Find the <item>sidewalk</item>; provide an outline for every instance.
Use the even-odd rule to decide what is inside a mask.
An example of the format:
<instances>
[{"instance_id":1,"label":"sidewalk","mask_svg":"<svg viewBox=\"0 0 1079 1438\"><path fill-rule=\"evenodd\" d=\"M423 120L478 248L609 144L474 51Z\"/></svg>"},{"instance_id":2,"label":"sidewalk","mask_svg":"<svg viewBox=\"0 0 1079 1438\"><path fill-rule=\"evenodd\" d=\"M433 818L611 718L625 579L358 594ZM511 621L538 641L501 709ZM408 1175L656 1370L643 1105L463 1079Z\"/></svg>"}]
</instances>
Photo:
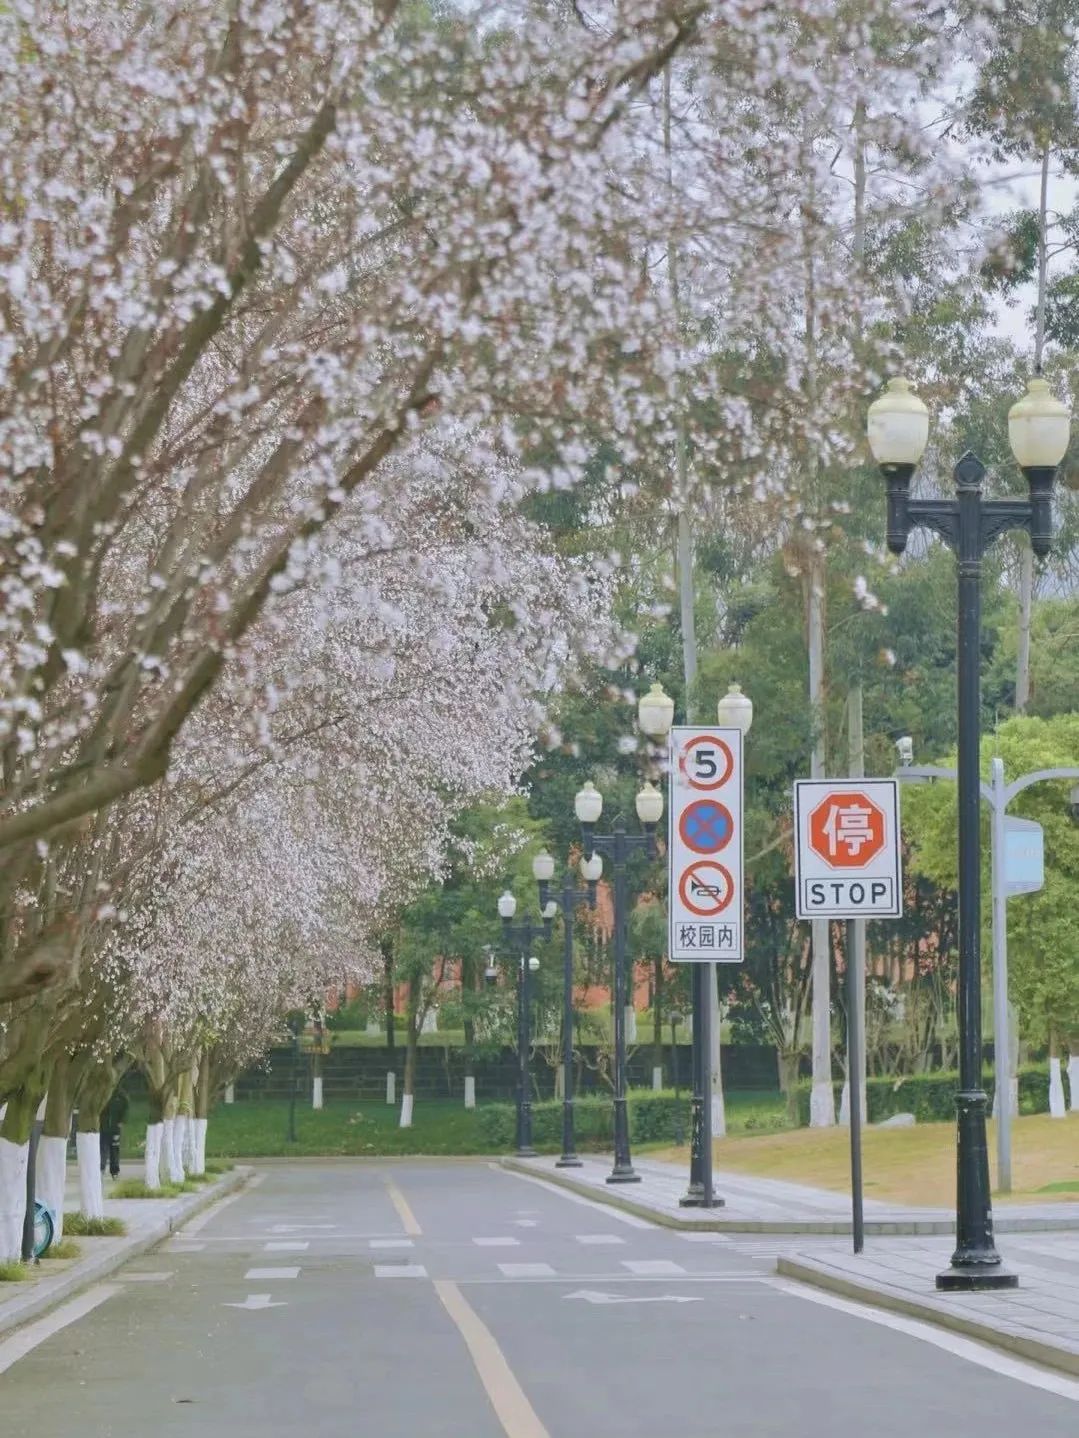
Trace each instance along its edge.
<instances>
[{"instance_id":1,"label":"sidewalk","mask_svg":"<svg viewBox=\"0 0 1079 1438\"><path fill-rule=\"evenodd\" d=\"M552 1157L502 1159L504 1167L535 1176L672 1228L690 1231L839 1235L851 1233L851 1209L849 1196L802 1185L717 1170L714 1175L714 1192L725 1200L724 1207L711 1210L679 1208L679 1199L686 1192L687 1174L685 1168L657 1160L634 1159L634 1168L642 1178L638 1184L610 1185L605 1182L612 1166L609 1156L583 1156L581 1168L558 1169ZM869 1199L865 1201L865 1231L868 1236L920 1236L947 1235L954 1232L954 1212L938 1208L903 1207ZM1079 1230L1079 1202L1062 1202L1049 1204L1001 1204L993 1209L998 1234Z\"/></svg>"},{"instance_id":2,"label":"sidewalk","mask_svg":"<svg viewBox=\"0 0 1079 1438\"><path fill-rule=\"evenodd\" d=\"M778 1274L848 1298L938 1325L1044 1365L1079 1376L1079 1240L1068 1235L1046 1235L1034 1241L1019 1235L998 1245L1007 1268L1019 1275L1019 1289L973 1294L940 1294L935 1288L935 1275L949 1265L951 1244L899 1238L869 1246L861 1256L829 1244L826 1249L777 1258Z\"/></svg>"},{"instance_id":3,"label":"sidewalk","mask_svg":"<svg viewBox=\"0 0 1079 1438\"><path fill-rule=\"evenodd\" d=\"M81 1256L74 1260L47 1260L32 1269L33 1277L25 1281L0 1284L0 1336L36 1317L112 1273L130 1259L152 1248L200 1211L237 1189L251 1177L251 1168L238 1166L196 1192L173 1198L142 1200L104 1200L105 1216L122 1218L128 1228L124 1237L77 1237ZM79 1196L75 1165L68 1164L65 1209L70 1212L78 1208ZM141 1176L141 1165L124 1165L123 1176Z\"/></svg>"}]
</instances>

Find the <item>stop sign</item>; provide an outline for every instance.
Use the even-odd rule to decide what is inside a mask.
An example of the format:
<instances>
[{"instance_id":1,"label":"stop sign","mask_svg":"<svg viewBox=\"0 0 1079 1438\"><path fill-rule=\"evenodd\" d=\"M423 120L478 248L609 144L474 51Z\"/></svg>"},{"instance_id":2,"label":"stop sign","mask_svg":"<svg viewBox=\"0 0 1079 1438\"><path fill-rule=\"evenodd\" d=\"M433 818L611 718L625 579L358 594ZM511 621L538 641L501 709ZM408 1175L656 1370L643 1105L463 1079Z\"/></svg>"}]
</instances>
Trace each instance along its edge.
<instances>
[{"instance_id":1,"label":"stop sign","mask_svg":"<svg viewBox=\"0 0 1079 1438\"><path fill-rule=\"evenodd\" d=\"M860 869L867 865L885 849L887 835L884 811L865 793L853 788L847 791L833 791L810 812L808 828L809 842L814 853L832 868L843 870Z\"/></svg>"}]
</instances>

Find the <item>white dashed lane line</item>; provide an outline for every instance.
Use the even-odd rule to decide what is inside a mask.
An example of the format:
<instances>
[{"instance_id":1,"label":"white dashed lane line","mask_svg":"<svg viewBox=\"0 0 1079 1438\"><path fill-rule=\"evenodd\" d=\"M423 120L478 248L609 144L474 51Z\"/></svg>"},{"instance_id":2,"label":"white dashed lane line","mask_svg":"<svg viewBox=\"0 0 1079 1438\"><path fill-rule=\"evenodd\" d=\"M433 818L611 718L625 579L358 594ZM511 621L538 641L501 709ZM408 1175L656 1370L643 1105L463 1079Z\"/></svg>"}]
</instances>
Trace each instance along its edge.
<instances>
[{"instance_id":1,"label":"white dashed lane line","mask_svg":"<svg viewBox=\"0 0 1079 1438\"><path fill-rule=\"evenodd\" d=\"M310 1245L307 1241L272 1241L264 1244L264 1252L302 1252L309 1249Z\"/></svg>"},{"instance_id":2,"label":"white dashed lane line","mask_svg":"<svg viewBox=\"0 0 1079 1438\"><path fill-rule=\"evenodd\" d=\"M520 1246L520 1240L514 1237L477 1237L472 1240L473 1244L479 1247L491 1248L500 1247L516 1247Z\"/></svg>"},{"instance_id":3,"label":"white dashed lane line","mask_svg":"<svg viewBox=\"0 0 1079 1438\"><path fill-rule=\"evenodd\" d=\"M608 1245L623 1245L627 1242L622 1236L610 1234L589 1234L585 1235L576 1235L575 1240L578 1244L591 1246Z\"/></svg>"},{"instance_id":4,"label":"white dashed lane line","mask_svg":"<svg viewBox=\"0 0 1079 1438\"><path fill-rule=\"evenodd\" d=\"M375 1265L374 1270L375 1278L403 1278L424 1279L428 1276L426 1268L422 1265L395 1264L391 1265Z\"/></svg>"},{"instance_id":5,"label":"white dashed lane line","mask_svg":"<svg viewBox=\"0 0 1079 1438\"><path fill-rule=\"evenodd\" d=\"M501 1272L506 1278L546 1278L556 1276L555 1271L551 1265L541 1262L507 1262L497 1264Z\"/></svg>"},{"instance_id":6,"label":"white dashed lane line","mask_svg":"<svg viewBox=\"0 0 1079 1438\"><path fill-rule=\"evenodd\" d=\"M622 1266L632 1273L639 1276L678 1276L685 1275L686 1271L682 1265L669 1260L622 1260Z\"/></svg>"},{"instance_id":7,"label":"white dashed lane line","mask_svg":"<svg viewBox=\"0 0 1079 1438\"><path fill-rule=\"evenodd\" d=\"M369 1241L370 1248L374 1250L397 1249L410 1249L414 1247L414 1240L407 1238L391 1238L387 1239L373 1239Z\"/></svg>"},{"instance_id":8,"label":"white dashed lane line","mask_svg":"<svg viewBox=\"0 0 1079 1438\"><path fill-rule=\"evenodd\" d=\"M244 1276L245 1280L260 1279L294 1279L298 1277L301 1271L299 1267L256 1267L248 1270Z\"/></svg>"}]
</instances>

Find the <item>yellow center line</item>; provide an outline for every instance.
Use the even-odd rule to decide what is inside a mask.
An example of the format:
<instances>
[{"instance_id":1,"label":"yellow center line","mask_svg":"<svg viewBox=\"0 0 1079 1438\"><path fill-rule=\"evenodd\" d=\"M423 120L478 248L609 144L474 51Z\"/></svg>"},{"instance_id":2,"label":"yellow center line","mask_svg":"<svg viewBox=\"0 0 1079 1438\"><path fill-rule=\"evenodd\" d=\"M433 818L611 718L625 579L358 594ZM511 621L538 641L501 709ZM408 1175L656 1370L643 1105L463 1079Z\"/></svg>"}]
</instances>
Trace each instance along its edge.
<instances>
[{"instance_id":1,"label":"yellow center line","mask_svg":"<svg viewBox=\"0 0 1079 1438\"><path fill-rule=\"evenodd\" d=\"M410 1236L418 1236L422 1235L422 1230L406 1198L392 1177L388 1175L383 1175L383 1180L387 1189L388 1195L402 1223L405 1233Z\"/></svg>"},{"instance_id":2,"label":"yellow center line","mask_svg":"<svg viewBox=\"0 0 1079 1438\"><path fill-rule=\"evenodd\" d=\"M480 1379L507 1438L550 1438L548 1431L540 1420L509 1366L493 1335L464 1298L456 1284L450 1281L435 1280L434 1288L447 1312L463 1337Z\"/></svg>"}]
</instances>

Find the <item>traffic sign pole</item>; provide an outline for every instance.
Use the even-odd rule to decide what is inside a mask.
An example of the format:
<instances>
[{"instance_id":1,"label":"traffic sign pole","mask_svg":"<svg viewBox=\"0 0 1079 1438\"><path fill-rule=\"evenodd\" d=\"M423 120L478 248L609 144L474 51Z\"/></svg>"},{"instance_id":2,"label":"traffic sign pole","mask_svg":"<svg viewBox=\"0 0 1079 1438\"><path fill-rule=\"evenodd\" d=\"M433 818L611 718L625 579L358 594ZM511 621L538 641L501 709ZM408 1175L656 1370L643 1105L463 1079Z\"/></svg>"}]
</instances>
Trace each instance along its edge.
<instances>
[{"instance_id":1,"label":"traffic sign pole","mask_svg":"<svg viewBox=\"0 0 1079 1438\"><path fill-rule=\"evenodd\" d=\"M853 1252L860 1254L864 1247L864 1220L861 1119L862 1087L861 1081L864 1039L859 1001L859 959L855 928L861 921L857 919L847 920L847 986L848 1008L847 1026L848 1048L849 1118L851 1158Z\"/></svg>"}]
</instances>

